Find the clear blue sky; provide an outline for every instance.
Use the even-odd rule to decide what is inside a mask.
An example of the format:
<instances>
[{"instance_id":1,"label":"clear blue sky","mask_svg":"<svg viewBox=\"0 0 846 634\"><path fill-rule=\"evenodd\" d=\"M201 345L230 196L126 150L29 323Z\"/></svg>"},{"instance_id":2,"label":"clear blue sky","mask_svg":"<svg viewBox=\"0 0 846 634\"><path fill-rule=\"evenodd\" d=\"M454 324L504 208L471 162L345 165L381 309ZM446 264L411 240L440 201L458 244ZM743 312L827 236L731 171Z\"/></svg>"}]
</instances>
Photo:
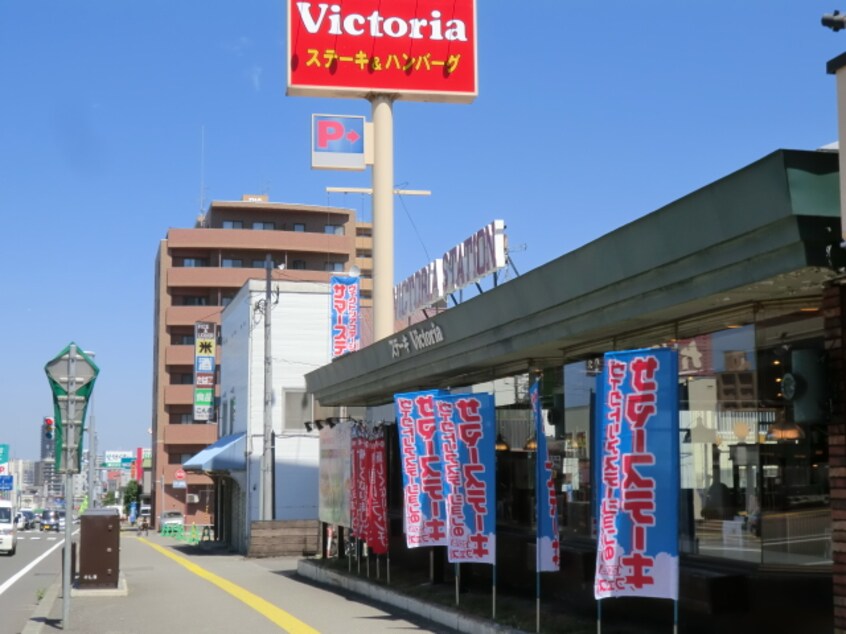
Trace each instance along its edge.
<instances>
[{"instance_id":1,"label":"clear blue sky","mask_svg":"<svg viewBox=\"0 0 846 634\"><path fill-rule=\"evenodd\" d=\"M170 227L191 227L204 200L236 200L246 193L268 193L272 201L352 206L370 220L369 198L325 194L325 186L370 186L370 174L312 171L308 162L311 113L366 114L371 110L365 101L285 97L285 1L108 0L6 0L0 4L0 214L4 230L2 407L0 441L10 443L12 457L37 458L40 419L52 410L43 364L71 341L95 352L102 371L94 397L101 449L127 449L149 444L152 391L153 276L156 245ZM846 50L846 32L835 33L820 26L821 14L846 7L830 0L640 0L536 0L532 2L478 0L480 95L473 105L398 103L395 107L395 174L397 185L434 191L430 198L406 198L396 203L396 277L398 281L493 219L504 218L517 269L523 273L780 148L814 149L836 139L835 89L824 63Z\"/></svg>"}]
</instances>

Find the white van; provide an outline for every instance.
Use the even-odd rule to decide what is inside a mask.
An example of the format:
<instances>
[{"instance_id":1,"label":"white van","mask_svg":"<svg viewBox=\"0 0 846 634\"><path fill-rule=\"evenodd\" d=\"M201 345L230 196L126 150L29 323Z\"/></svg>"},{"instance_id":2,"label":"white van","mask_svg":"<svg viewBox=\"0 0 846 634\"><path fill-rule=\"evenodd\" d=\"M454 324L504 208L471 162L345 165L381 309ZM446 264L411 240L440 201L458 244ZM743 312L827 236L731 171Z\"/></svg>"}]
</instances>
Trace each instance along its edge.
<instances>
[{"instance_id":1,"label":"white van","mask_svg":"<svg viewBox=\"0 0 846 634\"><path fill-rule=\"evenodd\" d=\"M0 500L0 552L5 552L13 556L16 552L17 530L15 523L15 510L13 505L10 501Z\"/></svg>"}]
</instances>

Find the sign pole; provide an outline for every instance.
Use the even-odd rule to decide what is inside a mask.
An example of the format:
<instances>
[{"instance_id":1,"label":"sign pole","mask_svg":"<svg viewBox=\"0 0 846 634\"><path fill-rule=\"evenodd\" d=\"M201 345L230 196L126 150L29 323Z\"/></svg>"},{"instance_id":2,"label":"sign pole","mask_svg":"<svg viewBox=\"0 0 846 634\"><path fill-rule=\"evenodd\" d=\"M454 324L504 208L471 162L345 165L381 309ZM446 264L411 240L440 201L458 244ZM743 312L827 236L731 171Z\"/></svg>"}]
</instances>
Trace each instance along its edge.
<instances>
[{"instance_id":1,"label":"sign pole","mask_svg":"<svg viewBox=\"0 0 846 634\"><path fill-rule=\"evenodd\" d=\"M370 97L374 132L374 156L372 172L373 200L373 290L374 342L394 334L394 309L393 286L394 256L393 244L394 234L394 182L393 119L392 105L394 97L386 94L377 94Z\"/></svg>"},{"instance_id":2,"label":"sign pole","mask_svg":"<svg viewBox=\"0 0 846 634\"><path fill-rule=\"evenodd\" d=\"M73 494L74 490L73 481L73 446L75 442L74 423L75 418L76 378L76 358L77 350L75 344L71 344L68 355L67 368L67 420L63 426L64 456L65 489L64 493L65 521L65 542L63 552L63 607L62 628L66 631L70 626L69 619L71 575L72 522Z\"/></svg>"}]
</instances>

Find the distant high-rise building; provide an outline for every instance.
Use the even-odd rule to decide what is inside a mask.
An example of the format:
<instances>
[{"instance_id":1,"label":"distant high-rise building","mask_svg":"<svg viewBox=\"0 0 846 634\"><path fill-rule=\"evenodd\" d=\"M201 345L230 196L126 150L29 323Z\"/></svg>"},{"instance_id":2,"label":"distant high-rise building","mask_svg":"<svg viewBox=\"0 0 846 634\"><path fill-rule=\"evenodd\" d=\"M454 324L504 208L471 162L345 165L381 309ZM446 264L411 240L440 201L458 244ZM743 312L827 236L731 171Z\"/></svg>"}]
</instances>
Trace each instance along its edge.
<instances>
[{"instance_id":1,"label":"distant high-rise building","mask_svg":"<svg viewBox=\"0 0 846 634\"><path fill-rule=\"evenodd\" d=\"M182 510L188 523L211 524L215 497L211 477L189 473L186 488L173 488L174 476L184 461L218 439L217 425L193 420L194 324L200 320L220 325L220 313L249 278L266 279L265 263L268 253L275 267L274 279L328 282L332 274L343 274L356 264L361 276L361 345L372 342L372 224L358 222L353 209L269 202L267 195L246 196L240 201L214 201L192 229L170 229L159 245L155 273L154 361L152 429L152 470L153 518L165 510Z\"/></svg>"}]
</instances>

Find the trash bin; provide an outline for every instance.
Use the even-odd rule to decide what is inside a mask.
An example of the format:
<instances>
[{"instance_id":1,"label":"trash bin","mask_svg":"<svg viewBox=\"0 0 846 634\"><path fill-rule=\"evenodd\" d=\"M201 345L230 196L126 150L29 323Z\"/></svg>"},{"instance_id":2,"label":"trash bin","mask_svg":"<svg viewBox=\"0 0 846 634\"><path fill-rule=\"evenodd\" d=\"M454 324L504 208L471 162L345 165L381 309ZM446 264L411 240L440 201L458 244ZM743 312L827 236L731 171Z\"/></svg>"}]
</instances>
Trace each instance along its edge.
<instances>
[{"instance_id":1,"label":"trash bin","mask_svg":"<svg viewBox=\"0 0 846 634\"><path fill-rule=\"evenodd\" d=\"M117 588L119 579L120 516L115 509L91 509L82 514L80 521L80 542L78 588L82 589L105 588Z\"/></svg>"}]
</instances>

